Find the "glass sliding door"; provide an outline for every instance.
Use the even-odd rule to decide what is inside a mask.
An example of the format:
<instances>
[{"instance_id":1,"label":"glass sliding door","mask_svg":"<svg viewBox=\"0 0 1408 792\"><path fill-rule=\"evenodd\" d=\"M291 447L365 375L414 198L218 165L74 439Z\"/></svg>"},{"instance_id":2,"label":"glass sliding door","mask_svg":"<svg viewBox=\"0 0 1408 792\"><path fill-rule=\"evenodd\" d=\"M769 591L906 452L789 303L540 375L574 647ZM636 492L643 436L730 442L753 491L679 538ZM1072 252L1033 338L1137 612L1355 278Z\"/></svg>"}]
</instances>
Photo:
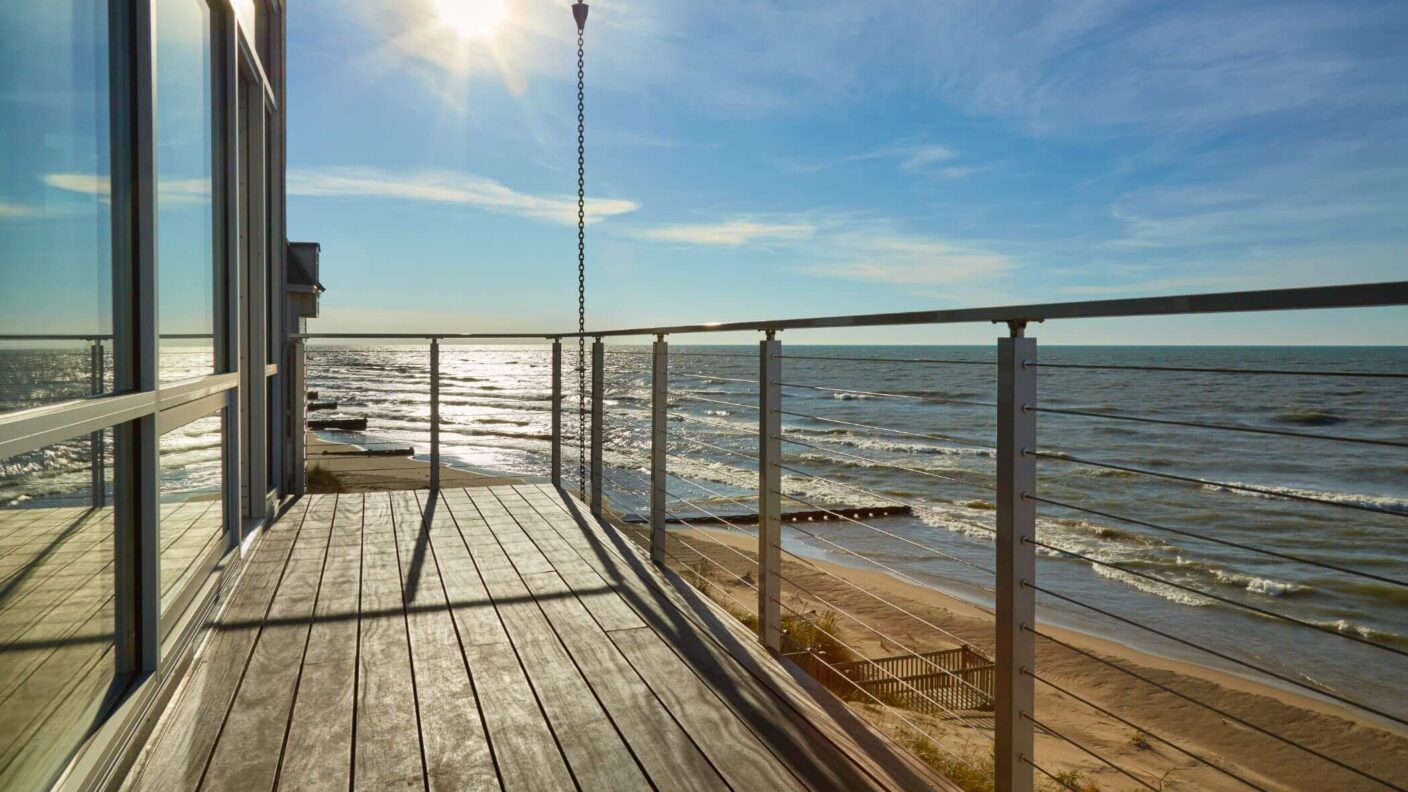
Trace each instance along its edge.
<instances>
[{"instance_id":1,"label":"glass sliding door","mask_svg":"<svg viewBox=\"0 0 1408 792\"><path fill-rule=\"evenodd\" d=\"M225 410L222 406L218 411L184 423L185 416L164 415L160 445L160 605L163 634L167 631L212 572L225 547L223 439Z\"/></svg>"},{"instance_id":2,"label":"glass sliding door","mask_svg":"<svg viewBox=\"0 0 1408 792\"><path fill-rule=\"evenodd\" d=\"M157 250L160 344L160 382L166 383L209 374L216 370L214 332L218 314L214 298L215 266L213 231L213 97L211 12L205 0L156 0L157 56Z\"/></svg>"},{"instance_id":3,"label":"glass sliding door","mask_svg":"<svg viewBox=\"0 0 1408 792\"><path fill-rule=\"evenodd\" d=\"M104 0L49 0L0 4L0 414L44 415L70 406L83 408L94 396L111 390L113 363L127 360L113 342L114 304L108 5ZM18 425L0 435L0 456L0 790L47 788L118 699L130 679L117 671L114 481L113 424L28 442L38 425Z\"/></svg>"},{"instance_id":4,"label":"glass sliding door","mask_svg":"<svg viewBox=\"0 0 1408 792\"><path fill-rule=\"evenodd\" d=\"M111 429L102 431L105 442L95 443L86 435L0 460L0 789L45 788L89 732L95 720L107 712L127 680L116 675L114 513L107 494L112 486L114 468L109 456L97 488L93 487L94 454L109 454Z\"/></svg>"},{"instance_id":5,"label":"glass sliding door","mask_svg":"<svg viewBox=\"0 0 1408 792\"><path fill-rule=\"evenodd\" d=\"M57 0L39 3L0 3L0 412L28 408L91 395L95 388L90 348L101 342L106 355L113 329L107 4L99 0Z\"/></svg>"}]
</instances>

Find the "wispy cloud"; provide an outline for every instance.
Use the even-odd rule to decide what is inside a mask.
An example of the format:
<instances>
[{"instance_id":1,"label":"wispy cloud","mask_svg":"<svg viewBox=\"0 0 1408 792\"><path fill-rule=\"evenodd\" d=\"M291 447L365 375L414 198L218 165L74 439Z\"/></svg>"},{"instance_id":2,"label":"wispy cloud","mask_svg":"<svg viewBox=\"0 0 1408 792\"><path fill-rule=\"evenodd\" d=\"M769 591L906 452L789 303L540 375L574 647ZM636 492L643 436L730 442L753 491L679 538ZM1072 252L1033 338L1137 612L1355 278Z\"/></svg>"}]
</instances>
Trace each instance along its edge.
<instances>
[{"instance_id":1,"label":"wispy cloud","mask_svg":"<svg viewBox=\"0 0 1408 792\"><path fill-rule=\"evenodd\" d=\"M110 201L111 185L109 176L87 173L52 173L43 175L42 181L50 187L84 195L95 196L102 202ZM210 203L212 196L212 187L209 179L201 178L177 179L162 178L158 183L158 199L166 204L189 203Z\"/></svg>"},{"instance_id":2,"label":"wispy cloud","mask_svg":"<svg viewBox=\"0 0 1408 792\"><path fill-rule=\"evenodd\" d=\"M1008 255L987 249L980 244L925 235L910 234L882 228L842 231L828 236L823 260L798 269L814 276L910 286L933 286L995 279L1017 268L1018 262Z\"/></svg>"},{"instance_id":3,"label":"wispy cloud","mask_svg":"<svg viewBox=\"0 0 1408 792\"><path fill-rule=\"evenodd\" d=\"M370 168L293 169L288 173L287 190L289 195L323 198L369 198L462 205L493 212L568 225L577 222L577 202L574 196L535 195L518 191L492 179L466 172L441 170L400 173ZM589 197L587 201L587 221L593 223L611 217L635 211L639 205L631 200Z\"/></svg>"},{"instance_id":4,"label":"wispy cloud","mask_svg":"<svg viewBox=\"0 0 1408 792\"><path fill-rule=\"evenodd\" d=\"M930 143L899 142L825 161L800 164L793 167L793 171L805 173L817 172L848 164L881 160L891 160L896 162L901 170L912 173L932 171L936 165L956 159L959 153L948 146Z\"/></svg>"},{"instance_id":5,"label":"wispy cloud","mask_svg":"<svg viewBox=\"0 0 1408 792\"><path fill-rule=\"evenodd\" d=\"M667 225L630 231L629 235L638 239L708 247L751 247L788 257L782 264L799 273L821 278L874 282L905 286L930 286L993 278L1015 269L1019 263L1011 256L990 250L980 243L905 232L890 221L851 213L831 213L818 211L770 216L753 215L727 218L708 223ZM787 261L807 261L798 266Z\"/></svg>"},{"instance_id":6,"label":"wispy cloud","mask_svg":"<svg viewBox=\"0 0 1408 792\"><path fill-rule=\"evenodd\" d=\"M814 225L804 222L761 222L745 219L733 219L717 223L669 225L635 230L629 234L640 239L705 246L734 247L760 242L788 242L809 239L818 231Z\"/></svg>"},{"instance_id":7,"label":"wispy cloud","mask_svg":"<svg viewBox=\"0 0 1408 792\"><path fill-rule=\"evenodd\" d=\"M0 201L0 218L9 219L29 219L44 216L43 208L17 203L4 201Z\"/></svg>"}]
</instances>

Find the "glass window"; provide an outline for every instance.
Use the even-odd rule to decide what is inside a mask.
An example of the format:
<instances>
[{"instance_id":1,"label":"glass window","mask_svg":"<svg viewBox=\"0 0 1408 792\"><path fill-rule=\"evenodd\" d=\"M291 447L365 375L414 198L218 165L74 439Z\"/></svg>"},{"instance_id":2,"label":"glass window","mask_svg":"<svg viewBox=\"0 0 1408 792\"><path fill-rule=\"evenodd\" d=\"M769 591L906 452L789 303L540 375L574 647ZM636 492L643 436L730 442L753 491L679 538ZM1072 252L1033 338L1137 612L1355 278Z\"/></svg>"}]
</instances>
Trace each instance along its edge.
<instances>
[{"instance_id":1,"label":"glass window","mask_svg":"<svg viewBox=\"0 0 1408 792\"><path fill-rule=\"evenodd\" d=\"M223 410L165 433L160 440L161 491L160 548L161 614L179 613L211 571L225 544L223 505L224 472L222 454Z\"/></svg>"},{"instance_id":2,"label":"glass window","mask_svg":"<svg viewBox=\"0 0 1408 792\"><path fill-rule=\"evenodd\" d=\"M160 352L160 381L169 382L214 372L214 332L215 328L212 163L212 48L211 15L205 0L157 0L157 234Z\"/></svg>"},{"instance_id":3,"label":"glass window","mask_svg":"<svg viewBox=\"0 0 1408 792\"><path fill-rule=\"evenodd\" d=\"M50 0L42 3L0 3L0 184L0 334L109 336L112 332L111 255L107 21L105 0ZM87 341L37 338L23 341L0 341L0 410L10 410L84 396L91 392Z\"/></svg>"},{"instance_id":4,"label":"glass window","mask_svg":"<svg viewBox=\"0 0 1408 792\"><path fill-rule=\"evenodd\" d=\"M0 761L0 789L46 789L112 704L116 690L115 667L112 483L111 429L94 435L70 440L0 461Z\"/></svg>"}]
</instances>

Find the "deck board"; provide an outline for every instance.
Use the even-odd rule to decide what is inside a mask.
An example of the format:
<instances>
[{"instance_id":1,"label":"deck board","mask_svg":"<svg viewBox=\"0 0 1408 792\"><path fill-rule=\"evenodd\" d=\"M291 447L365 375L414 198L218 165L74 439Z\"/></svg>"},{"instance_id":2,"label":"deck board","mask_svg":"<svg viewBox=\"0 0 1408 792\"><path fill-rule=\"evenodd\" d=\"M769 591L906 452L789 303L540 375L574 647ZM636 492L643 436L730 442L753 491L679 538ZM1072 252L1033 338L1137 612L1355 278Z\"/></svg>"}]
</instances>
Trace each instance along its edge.
<instances>
[{"instance_id":1,"label":"deck board","mask_svg":"<svg viewBox=\"0 0 1408 792\"><path fill-rule=\"evenodd\" d=\"M126 782L129 789L203 789L646 790L782 790L951 789L874 733L819 705L738 626L727 625L717 608L692 597L611 528L582 517L584 506L549 486L524 484L445 490L437 499L422 491L305 497L278 521L249 560L228 608Z\"/></svg>"},{"instance_id":2,"label":"deck board","mask_svg":"<svg viewBox=\"0 0 1408 792\"><path fill-rule=\"evenodd\" d=\"M363 495L343 494L326 500L335 504L326 562L281 759L278 788L284 790L349 789L357 679Z\"/></svg>"},{"instance_id":3,"label":"deck board","mask_svg":"<svg viewBox=\"0 0 1408 792\"><path fill-rule=\"evenodd\" d=\"M490 790L499 788L471 677L450 614L419 503L413 493L404 491L391 494L395 532L413 661L415 666L427 786L431 790Z\"/></svg>"}]
</instances>

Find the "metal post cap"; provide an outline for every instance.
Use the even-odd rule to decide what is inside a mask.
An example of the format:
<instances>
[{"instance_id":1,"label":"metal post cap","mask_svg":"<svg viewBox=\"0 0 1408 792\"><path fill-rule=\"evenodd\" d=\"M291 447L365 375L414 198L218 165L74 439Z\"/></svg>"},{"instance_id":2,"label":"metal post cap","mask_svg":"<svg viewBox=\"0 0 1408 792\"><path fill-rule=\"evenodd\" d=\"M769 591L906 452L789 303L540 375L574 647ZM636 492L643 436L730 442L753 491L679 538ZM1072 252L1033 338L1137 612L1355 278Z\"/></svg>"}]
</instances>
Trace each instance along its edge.
<instances>
[{"instance_id":1,"label":"metal post cap","mask_svg":"<svg viewBox=\"0 0 1408 792\"><path fill-rule=\"evenodd\" d=\"M579 32L583 32L587 21L589 7L586 3L578 2L573 4L572 9L574 18L576 22Z\"/></svg>"}]
</instances>

